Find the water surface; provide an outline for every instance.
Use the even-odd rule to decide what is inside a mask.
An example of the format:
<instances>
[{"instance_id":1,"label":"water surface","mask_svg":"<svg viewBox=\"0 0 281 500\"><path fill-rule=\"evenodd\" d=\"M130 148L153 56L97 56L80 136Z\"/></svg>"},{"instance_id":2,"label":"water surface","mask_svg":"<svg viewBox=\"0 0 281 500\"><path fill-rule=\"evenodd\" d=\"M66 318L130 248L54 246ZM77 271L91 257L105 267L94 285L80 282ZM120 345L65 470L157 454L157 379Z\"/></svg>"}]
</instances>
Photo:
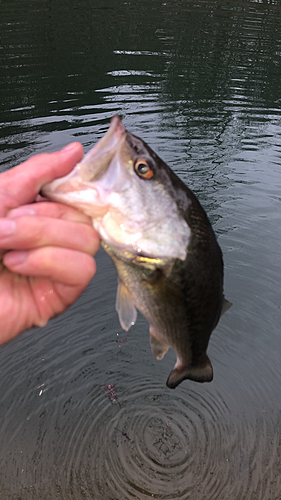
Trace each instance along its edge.
<instances>
[{"instance_id":1,"label":"water surface","mask_svg":"<svg viewBox=\"0 0 281 500\"><path fill-rule=\"evenodd\" d=\"M281 172L281 86L281 1L184 1L165 2L154 0L75 2L5 0L0 3L1 43L0 81L2 101L1 109L0 156L2 171L12 167L35 153L56 150L74 140L81 141L86 151L106 132L112 114L119 113L128 129L145 140L196 193L209 216L224 254L226 296L233 304L211 337L209 352L215 375L213 383L200 385L186 380L173 392L164 385L176 357L171 350L160 363L150 353L148 324L140 315L128 338L120 328L115 310L116 274L109 257L101 250L97 256L98 273L79 300L64 314L43 328L30 330L0 350L0 400L1 408L0 447L0 493L4 500L70 499L121 500L137 499L260 500L281 498L280 436L281 432L281 346L280 342L281 272Z\"/></svg>"}]
</instances>

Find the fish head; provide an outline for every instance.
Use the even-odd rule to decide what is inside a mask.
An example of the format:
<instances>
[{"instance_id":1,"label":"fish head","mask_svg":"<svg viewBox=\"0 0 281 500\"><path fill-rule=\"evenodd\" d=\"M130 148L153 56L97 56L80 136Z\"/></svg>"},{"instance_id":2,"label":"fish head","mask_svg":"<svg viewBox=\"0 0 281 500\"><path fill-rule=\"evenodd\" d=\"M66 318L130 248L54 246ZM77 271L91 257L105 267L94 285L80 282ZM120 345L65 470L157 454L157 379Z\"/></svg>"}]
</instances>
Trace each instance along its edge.
<instances>
[{"instance_id":1,"label":"fish head","mask_svg":"<svg viewBox=\"0 0 281 500\"><path fill-rule=\"evenodd\" d=\"M91 149L69 174L42 187L42 194L49 199L76 207L92 218L94 227L99 233L103 241L118 251L127 251L134 255L162 258L178 258L185 261L190 235L190 229L183 215L182 206L186 208L191 202L184 190L179 196L178 179L169 168L149 147L146 143L126 130L119 116L113 116L109 129L102 139Z\"/></svg>"}]
</instances>

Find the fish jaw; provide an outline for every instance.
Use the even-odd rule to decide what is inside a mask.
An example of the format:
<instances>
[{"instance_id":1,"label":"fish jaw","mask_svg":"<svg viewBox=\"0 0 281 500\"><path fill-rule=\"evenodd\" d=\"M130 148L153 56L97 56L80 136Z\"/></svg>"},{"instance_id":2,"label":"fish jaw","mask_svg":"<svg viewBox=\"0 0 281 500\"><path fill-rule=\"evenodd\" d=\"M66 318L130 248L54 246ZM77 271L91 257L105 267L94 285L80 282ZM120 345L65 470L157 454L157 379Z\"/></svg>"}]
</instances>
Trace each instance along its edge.
<instances>
[{"instance_id":1,"label":"fish jaw","mask_svg":"<svg viewBox=\"0 0 281 500\"><path fill-rule=\"evenodd\" d=\"M111 165L111 161L123 144L125 140L125 127L117 115L112 118L110 127L107 132L83 158L81 162L77 164L69 174L44 185L41 191L42 195L51 200L69 205L79 209L94 219L102 216L106 214L108 210L107 196L115 186L119 174L119 186L122 182L126 188L122 174L120 177L121 164L118 168L112 169L111 175L104 175ZM107 181L105 183L97 182L102 178Z\"/></svg>"},{"instance_id":2,"label":"fish jaw","mask_svg":"<svg viewBox=\"0 0 281 500\"><path fill-rule=\"evenodd\" d=\"M52 201L72 206L83 212L87 215L94 219L102 217L106 214L108 208L101 198L99 190L95 187L91 186L89 190L87 183L83 182L79 174L79 166L77 166L66 176L58 179L44 186L41 191L42 195Z\"/></svg>"}]
</instances>

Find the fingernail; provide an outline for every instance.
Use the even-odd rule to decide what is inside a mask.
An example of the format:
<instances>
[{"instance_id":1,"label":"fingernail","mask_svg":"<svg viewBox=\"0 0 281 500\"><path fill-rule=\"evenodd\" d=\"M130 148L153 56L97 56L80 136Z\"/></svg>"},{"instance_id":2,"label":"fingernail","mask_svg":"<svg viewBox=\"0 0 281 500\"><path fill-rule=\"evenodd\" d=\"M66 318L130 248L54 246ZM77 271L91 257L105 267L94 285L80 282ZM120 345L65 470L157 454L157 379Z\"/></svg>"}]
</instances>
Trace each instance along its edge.
<instances>
[{"instance_id":1,"label":"fingernail","mask_svg":"<svg viewBox=\"0 0 281 500\"><path fill-rule=\"evenodd\" d=\"M13 220L9 218L4 218L0 219L0 238L2 238L10 235L14 233L16 228L16 222Z\"/></svg>"},{"instance_id":2,"label":"fingernail","mask_svg":"<svg viewBox=\"0 0 281 500\"><path fill-rule=\"evenodd\" d=\"M73 142L66 146L61 150L61 153L68 153L72 151L73 149L73 152L76 148L77 150L77 142Z\"/></svg>"},{"instance_id":3,"label":"fingernail","mask_svg":"<svg viewBox=\"0 0 281 500\"><path fill-rule=\"evenodd\" d=\"M12 251L14 252L9 252L5 254L3 261L5 265L9 267L14 266L12 267L20 265L26 260L27 252L25 251Z\"/></svg>"},{"instance_id":4,"label":"fingernail","mask_svg":"<svg viewBox=\"0 0 281 500\"><path fill-rule=\"evenodd\" d=\"M29 215L35 215L36 213L34 209L32 207L28 206L24 206L17 208L10 211L8 215L9 215L9 217Z\"/></svg>"}]
</instances>

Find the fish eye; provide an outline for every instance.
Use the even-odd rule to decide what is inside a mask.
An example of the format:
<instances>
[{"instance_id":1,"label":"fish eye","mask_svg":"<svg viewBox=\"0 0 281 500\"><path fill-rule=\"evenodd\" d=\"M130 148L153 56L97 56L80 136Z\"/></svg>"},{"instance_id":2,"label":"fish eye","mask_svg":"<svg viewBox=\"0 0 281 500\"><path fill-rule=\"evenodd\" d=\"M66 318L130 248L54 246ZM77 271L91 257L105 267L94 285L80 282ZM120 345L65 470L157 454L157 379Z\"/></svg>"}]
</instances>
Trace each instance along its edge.
<instances>
[{"instance_id":1,"label":"fish eye","mask_svg":"<svg viewBox=\"0 0 281 500\"><path fill-rule=\"evenodd\" d=\"M147 161L148 160L142 159L138 159L135 163L134 167L135 171L141 178L145 178L148 179L152 178L154 174L153 170Z\"/></svg>"}]
</instances>

